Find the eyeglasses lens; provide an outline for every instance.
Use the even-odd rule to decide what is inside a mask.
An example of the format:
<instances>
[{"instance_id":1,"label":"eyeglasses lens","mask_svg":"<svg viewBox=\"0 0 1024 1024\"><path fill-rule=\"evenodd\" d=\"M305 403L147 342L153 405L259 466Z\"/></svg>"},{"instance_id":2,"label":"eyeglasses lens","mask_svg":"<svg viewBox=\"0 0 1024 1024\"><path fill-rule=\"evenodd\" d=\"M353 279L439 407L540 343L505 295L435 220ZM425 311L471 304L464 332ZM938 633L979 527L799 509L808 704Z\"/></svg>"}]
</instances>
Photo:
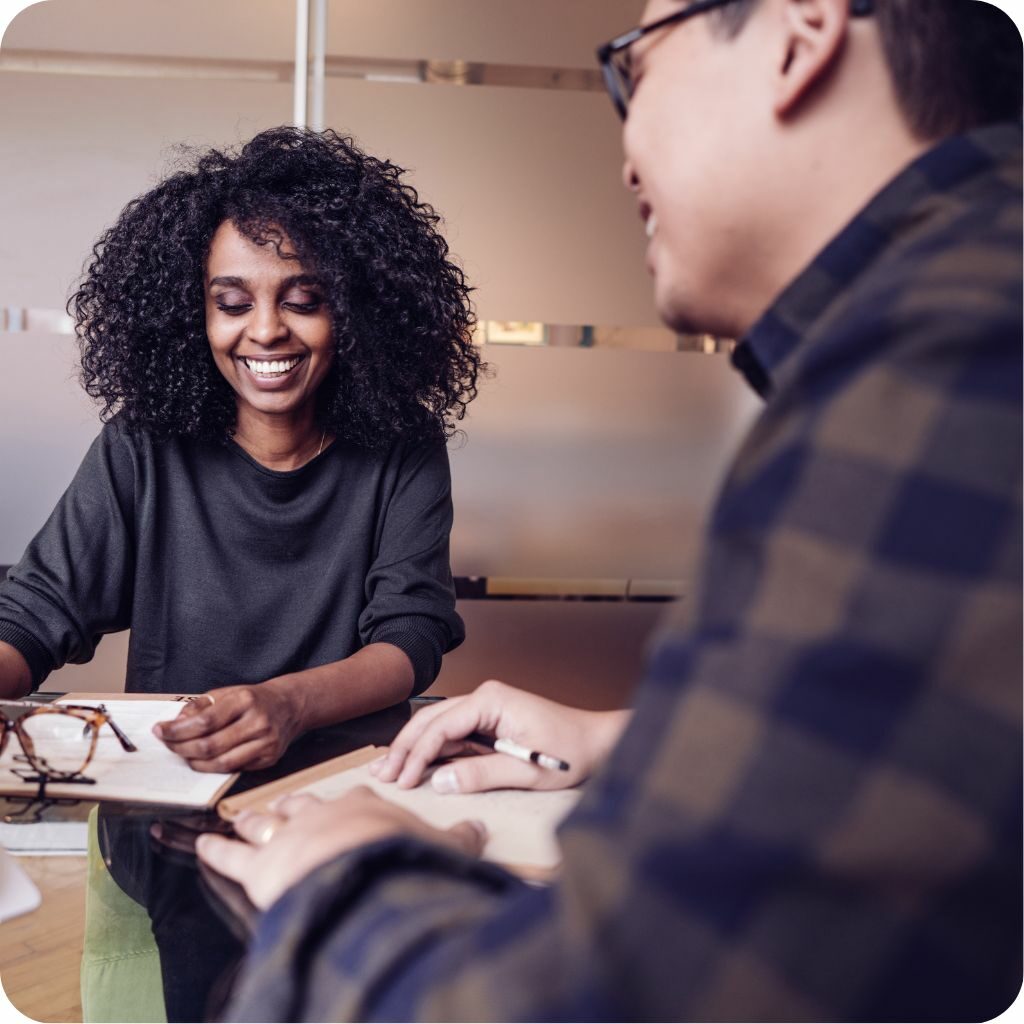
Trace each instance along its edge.
<instances>
[{"instance_id":1,"label":"eyeglasses lens","mask_svg":"<svg viewBox=\"0 0 1024 1024\"><path fill-rule=\"evenodd\" d=\"M90 723L74 715L57 713L27 715L19 722L22 735L33 749L25 751L40 770L52 775L73 775L83 770L88 761L92 747L93 728Z\"/></svg>"}]
</instances>

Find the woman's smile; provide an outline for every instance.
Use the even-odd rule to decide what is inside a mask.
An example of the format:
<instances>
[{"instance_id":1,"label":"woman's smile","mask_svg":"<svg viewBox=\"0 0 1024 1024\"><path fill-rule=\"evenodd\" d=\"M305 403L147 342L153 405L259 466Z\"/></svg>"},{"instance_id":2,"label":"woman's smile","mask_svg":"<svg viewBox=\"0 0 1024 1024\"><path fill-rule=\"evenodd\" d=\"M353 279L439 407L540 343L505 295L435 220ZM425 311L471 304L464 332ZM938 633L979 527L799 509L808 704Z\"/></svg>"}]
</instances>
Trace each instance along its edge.
<instances>
[{"instance_id":1,"label":"woman's smile","mask_svg":"<svg viewBox=\"0 0 1024 1024\"><path fill-rule=\"evenodd\" d=\"M316 393L330 369L334 356L333 330L329 309L317 278L304 270L288 238L276 230L262 245L241 233L232 221L223 222L212 237L207 263L206 308L207 335L216 366L235 392L240 421L270 417L276 421L289 420L302 432L310 431Z\"/></svg>"},{"instance_id":2,"label":"woman's smile","mask_svg":"<svg viewBox=\"0 0 1024 1024\"><path fill-rule=\"evenodd\" d=\"M237 356L237 361L247 372L256 386L264 390L277 390L289 387L296 383L301 366L307 358L301 354L287 356L276 354L272 356Z\"/></svg>"}]
</instances>

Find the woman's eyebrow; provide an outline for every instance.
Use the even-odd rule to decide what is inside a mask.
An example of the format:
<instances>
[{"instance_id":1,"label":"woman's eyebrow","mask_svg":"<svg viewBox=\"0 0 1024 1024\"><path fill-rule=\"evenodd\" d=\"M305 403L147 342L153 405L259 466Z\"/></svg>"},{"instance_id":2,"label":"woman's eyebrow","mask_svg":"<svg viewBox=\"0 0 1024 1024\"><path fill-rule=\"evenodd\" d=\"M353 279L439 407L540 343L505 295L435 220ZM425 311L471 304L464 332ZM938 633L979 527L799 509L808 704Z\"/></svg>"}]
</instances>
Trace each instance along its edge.
<instances>
[{"instance_id":1,"label":"woman's eyebrow","mask_svg":"<svg viewBox=\"0 0 1024 1024\"><path fill-rule=\"evenodd\" d=\"M289 277L281 281L281 287L286 288L294 285L315 286L319 285L319 281L315 276L307 274L302 274Z\"/></svg>"},{"instance_id":2,"label":"woman's eyebrow","mask_svg":"<svg viewBox=\"0 0 1024 1024\"><path fill-rule=\"evenodd\" d=\"M320 283L315 276L307 274L302 274L291 276L282 280L279 284L279 288L287 288L295 285L316 286ZM236 276L216 276L209 281L210 288L216 285L231 287L248 287L248 282L244 278Z\"/></svg>"}]
</instances>

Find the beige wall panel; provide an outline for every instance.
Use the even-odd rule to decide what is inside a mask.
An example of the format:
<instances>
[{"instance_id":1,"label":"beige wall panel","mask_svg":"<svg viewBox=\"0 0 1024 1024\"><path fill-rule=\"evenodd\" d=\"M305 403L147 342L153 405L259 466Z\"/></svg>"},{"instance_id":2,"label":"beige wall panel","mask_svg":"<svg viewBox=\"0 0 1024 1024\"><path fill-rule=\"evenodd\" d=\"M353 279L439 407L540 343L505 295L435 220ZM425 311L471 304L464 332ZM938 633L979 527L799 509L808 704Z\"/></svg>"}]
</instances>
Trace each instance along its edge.
<instances>
[{"instance_id":1,"label":"beige wall panel","mask_svg":"<svg viewBox=\"0 0 1024 1024\"><path fill-rule=\"evenodd\" d=\"M410 169L409 179L445 218L445 234L478 290L474 298L481 313L491 319L535 319L557 324L657 324L643 265L643 232L632 202L620 183L617 129L601 95L537 90L436 87L332 80L327 91L328 124L353 134L365 148ZM127 201L151 185L172 160L177 142L199 145L236 142L289 117L289 88L281 85L61 77L0 74L0 133L23 142L0 150L0 176L5 184L0 255L0 305L57 308L63 304L98 233L115 218Z\"/></svg>"},{"instance_id":2,"label":"beige wall panel","mask_svg":"<svg viewBox=\"0 0 1024 1024\"><path fill-rule=\"evenodd\" d=\"M92 660L84 665L68 665L50 674L39 689L50 692L84 692L123 693L125 684L129 631L107 635L101 641Z\"/></svg>"},{"instance_id":3,"label":"beige wall panel","mask_svg":"<svg viewBox=\"0 0 1024 1024\"><path fill-rule=\"evenodd\" d=\"M326 117L328 125L353 134L369 151L384 154L411 171L411 183L444 215L446 236L478 291L474 297L479 311L489 319L543 321L550 323L654 325L658 323L643 259L645 237L632 199L622 186L619 127L606 99L601 94L518 89L427 87L331 80L326 89Z\"/></svg>"},{"instance_id":4,"label":"beige wall panel","mask_svg":"<svg viewBox=\"0 0 1024 1024\"><path fill-rule=\"evenodd\" d=\"M643 5L639 0L329 0L327 53L351 56L409 59L450 59L545 66L593 68L595 46L636 23ZM48 0L19 13L3 38L4 47L240 59L291 60L294 44L294 0Z\"/></svg>"},{"instance_id":5,"label":"beige wall panel","mask_svg":"<svg viewBox=\"0 0 1024 1024\"><path fill-rule=\"evenodd\" d=\"M504 348L489 345L485 351L495 370L465 420L466 441L451 448L456 524L452 539L455 574L530 577L692 579L701 532L724 467L757 410L758 401L724 356L608 350Z\"/></svg>"},{"instance_id":6,"label":"beige wall panel","mask_svg":"<svg viewBox=\"0 0 1024 1024\"><path fill-rule=\"evenodd\" d=\"M291 89L287 86L256 83L73 77L4 73L0 75L0 135L10 143L0 147L0 179L5 187L0 202L0 305L60 309L94 241L131 198L153 185L174 157L173 147L182 142L201 145L235 142L291 117Z\"/></svg>"},{"instance_id":7,"label":"beige wall panel","mask_svg":"<svg viewBox=\"0 0 1024 1024\"><path fill-rule=\"evenodd\" d=\"M444 657L440 675L428 694L450 696L468 692L486 679L495 678L572 705L596 709L610 709L626 705L642 675L648 640L669 606L663 604L533 601L529 602L463 601L458 609L466 624L467 638L462 646Z\"/></svg>"},{"instance_id":8,"label":"beige wall panel","mask_svg":"<svg viewBox=\"0 0 1024 1024\"><path fill-rule=\"evenodd\" d=\"M450 245L477 286L476 305L490 319L542 320L553 323L656 324L649 281L643 269L643 233L631 200L619 183L618 129L601 95L513 89L434 87L332 80L327 88L327 123L352 134L371 152L384 155L410 170L409 181L444 215ZM0 176L5 184L0 259L0 305L60 308L94 239L130 198L152 185L174 155L174 144L232 143L289 118L290 89L278 84L67 77L0 73L0 133L20 143L0 150Z\"/></svg>"},{"instance_id":9,"label":"beige wall panel","mask_svg":"<svg viewBox=\"0 0 1024 1024\"><path fill-rule=\"evenodd\" d=\"M71 337L34 335L0 334L0 473L0 564L12 564L19 560L27 544L49 516L51 510L71 480L81 460L100 426L95 408L76 381L75 344Z\"/></svg>"}]
</instances>

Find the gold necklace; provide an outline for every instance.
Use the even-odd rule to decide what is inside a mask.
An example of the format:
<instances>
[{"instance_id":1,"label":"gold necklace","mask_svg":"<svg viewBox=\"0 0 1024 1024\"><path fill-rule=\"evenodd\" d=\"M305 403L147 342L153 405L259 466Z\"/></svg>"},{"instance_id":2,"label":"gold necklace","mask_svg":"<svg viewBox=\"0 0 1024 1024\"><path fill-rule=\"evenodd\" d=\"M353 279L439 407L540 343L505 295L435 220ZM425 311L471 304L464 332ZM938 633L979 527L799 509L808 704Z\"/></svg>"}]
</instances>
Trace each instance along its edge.
<instances>
[{"instance_id":1,"label":"gold necklace","mask_svg":"<svg viewBox=\"0 0 1024 1024\"><path fill-rule=\"evenodd\" d=\"M326 437L326 426L323 432L318 450L315 457L319 457L323 449Z\"/></svg>"}]
</instances>

